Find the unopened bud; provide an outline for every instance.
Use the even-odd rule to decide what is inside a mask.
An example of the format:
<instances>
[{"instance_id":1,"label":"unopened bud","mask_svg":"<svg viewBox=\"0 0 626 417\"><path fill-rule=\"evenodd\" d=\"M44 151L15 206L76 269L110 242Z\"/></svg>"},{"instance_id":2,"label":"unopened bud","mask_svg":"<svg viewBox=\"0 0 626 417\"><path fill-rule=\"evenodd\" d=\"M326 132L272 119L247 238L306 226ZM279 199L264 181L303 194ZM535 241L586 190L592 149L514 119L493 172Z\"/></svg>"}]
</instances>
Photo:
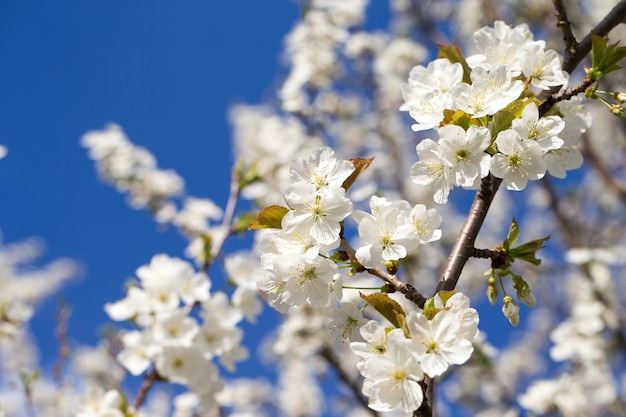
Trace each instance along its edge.
<instances>
[{"instance_id":1,"label":"unopened bud","mask_svg":"<svg viewBox=\"0 0 626 417\"><path fill-rule=\"evenodd\" d=\"M504 315L511 324L516 327L519 323L519 308L512 298L509 296L505 296L503 302L504 300L503 308L502 306L502 311Z\"/></svg>"},{"instance_id":2,"label":"unopened bud","mask_svg":"<svg viewBox=\"0 0 626 417\"><path fill-rule=\"evenodd\" d=\"M622 118L626 118L626 109L620 105L612 105L610 108L611 113L617 116Z\"/></svg>"},{"instance_id":3,"label":"unopened bud","mask_svg":"<svg viewBox=\"0 0 626 417\"><path fill-rule=\"evenodd\" d=\"M521 276L512 275L513 279L513 285L516 290L518 299L526 305L533 308L536 304L536 299L534 295L530 289L528 283L524 280L523 280Z\"/></svg>"},{"instance_id":4,"label":"unopened bud","mask_svg":"<svg viewBox=\"0 0 626 417\"><path fill-rule=\"evenodd\" d=\"M496 302L498 297L498 290L496 285L496 281L494 277L491 277L488 282L487 295L489 302L494 306Z\"/></svg>"},{"instance_id":5,"label":"unopened bud","mask_svg":"<svg viewBox=\"0 0 626 417\"><path fill-rule=\"evenodd\" d=\"M622 103L626 102L626 93L615 92L613 96L614 96L615 99L621 103Z\"/></svg>"}]
</instances>

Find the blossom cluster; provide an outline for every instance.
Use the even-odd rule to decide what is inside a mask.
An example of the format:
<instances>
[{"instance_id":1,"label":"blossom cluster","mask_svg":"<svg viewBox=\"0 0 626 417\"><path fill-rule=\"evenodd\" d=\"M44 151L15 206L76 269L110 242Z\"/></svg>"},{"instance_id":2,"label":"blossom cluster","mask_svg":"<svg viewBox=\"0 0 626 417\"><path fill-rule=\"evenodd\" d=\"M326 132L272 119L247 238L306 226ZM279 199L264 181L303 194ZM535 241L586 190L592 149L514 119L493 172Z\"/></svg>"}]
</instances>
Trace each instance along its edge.
<instances>
[{"instance_id":1,"label":"blossom cluster","mask_svg":"<svg viewBox=\"0 0 626 417\"><path fill-rule=\"evenodd\" d=\"M172 382L187 386L198 398L204 409L209 410L215 406L215 395L224 385L218 369L211 360L216 359L228 370L234 370L237 362L247 358L249 352L241 344L243 336L242 330L237 326L244 316L241 310L231 305L228 296L221 292L210 293L211 282L205 273L195 271L192 265L185 261L160 254L153 257L149 265L141 266L136 272L139 282L128 289L127 296L123 299L106 305L105 309L112 319L118 321L131 320L138 329L123 332L121 336L123 347L117 355L118 362L134 375L140 375L153 367L158 376ZM200 311L193 315L197 305Z\"/></svg>"},{"instance_id":2,"label":"blossom cluster","mask_svg":"<svg viewBox=\"0 0 626 417\"><path fill-rule=\"evenodd\" d=\"M427 376L434 377L442 375L450 365L466 363L473 351L472 342L478 334L478 316L477 311L469 307L469 297L457 292L444 302L439 295L434 297L434 307L438 312L430 319L423 312L414 311L406 315L406 329L394 329L390 331L375 321L369 322L359 330L366 342L351 342L351 348L362 359L357 366L364 378L363 391L369 398L369 407L377 411L391 411L399 407L405 412L410 413L419 408L423 400L423 392L419 383Z\"/></svg>"},{"instance_id":3,"label":"blossom cluster","mask_svg":"<svg viewBox=\"0 0 626 417\"><path fill-rule=\"evenodd\" d=\"M403 87L404 103L400 110L407 111L416 122L412 127L415 131L437 129L439 140L424 139L415 147L420 160L411 168L411 177L414 183L435 186L434 200L442 204L447 202L450 190L457 186L475 190L489 173L503 180L509 190L523 190L529 181L541 179L547 172L558 178L564 178L567 171L580 167L583 161L580 153L575 147L581 134L589 127L588 118L581 110L572 112L578 102L562 104L554 114L539 117L538 99L532 98L531 88L541 91L567 85L569 75L561 69L562 57L553 50L546 50L544 41L536 41L526 25L511 27L498 20L493 28L485 27L474 33L475 46L480 52L465 59L439 58L424 66L416 66L411 70L408 81Z\"/></svg>"},{"instance_id":4,"label":"blossom cluster","mask_svg":"<svg viewBox=\"0 0 626 417\"><path fill-rule=\"evenodd\" d=\"M344 339L352 340L351 349L362 358L358 367L364 377L363 393L370 398L369 407L378 411L389 411L399 407L408 412L419 408L422 401L422 389L419 383L426 375L433 377L444 373L449 365L465 363L473 351L472 341L477 334L478 315L469 305L469 299L462 294L435 296L430 312L416 311L406 314L406 328L388 329L377 321L368 321L356 304L343 300L344 278L338 265L346 262L341 256L332 255L331 251L340 247L346 249L343 221L351 214L357 225L362 244L354 252L355 260L362 268L376 268L404 259L421 245L441 238L441 217L436 210L419 204L412 207L406 200L390 201L383 197L373 196L370 200L371 214L358 210L353 212L353 204L346 194L356 169L353 162L337 159L332 148L316 148L308 160L294 159L290 166L291 182L283 196L288 207L281 220L281 228L267 231L260 240L261 264L266 273L257 285L266 293L269 304L283 312L304 307L322 308L332 321L328 324L332 333ZM266 209L280 214L280 209L275 206Z\"/></svg>"}]
</instances>

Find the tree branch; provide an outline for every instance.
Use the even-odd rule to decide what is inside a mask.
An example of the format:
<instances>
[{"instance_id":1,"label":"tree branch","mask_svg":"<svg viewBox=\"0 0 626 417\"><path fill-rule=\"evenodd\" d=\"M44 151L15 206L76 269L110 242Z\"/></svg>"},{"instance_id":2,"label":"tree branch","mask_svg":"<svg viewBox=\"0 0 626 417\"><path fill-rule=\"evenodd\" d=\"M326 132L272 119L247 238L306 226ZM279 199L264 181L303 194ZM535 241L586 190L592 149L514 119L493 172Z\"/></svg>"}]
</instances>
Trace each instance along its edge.
<instances>
[{"instance_id":1,"label":"tree branch","mask_svg":"<svg viewBox=\"0 0 626 417\"><path fill-rule=\"evenodd\" d=\"M490 174L482 180L481 187L475 197L465 222L458 236L439 281L436 292L443 290L453 290L456 286L461 272L465 264L474 252L474 243L486 217L489 208L500 185L502 180L494 177Z\"/></svg>"},{"instance_id":2,"label":"tree branch","mask_svg":"<svg viewBox=\"0 0 626 417\"><path fill-rule=\"evenodd\" d=\"M394 290L404 294L407 299L415 303L422 309L427 299L412 286L403 282L395 275L389 273L379 268L364 268L364 270L371 274L380 278ZM355 251L345 239L341 238L340 246L348 256L351 262L358 263L356 258Z\"/></svg>"},{"instance_id":3,"label":"tree branch","mask_svg":"<svg viewBox=\"0 0 626 417\"><path fill-rule=\"evenodd\" d=\"M355 397L362 406L364 408L369 412L372 417L378 417L379 413L376 411L369 408L367 398L361 394L361 384L357 381L352 380L342 367L340 362L330 348L326 347L321 350L320 354L336 371L339 377L347 387L351 390Z\"/></svg>"},{"instance_id":4,"label":"tree branch","mask_svg":"<svg viewBox=\"0 0 626 417\"><path fill-rule=\"evenodd\" d=\"M438 284L436 291L445 290L451 290L455 288L462 270L470 256L476 238L481 228L490 206L502 180L494 177L491 174L483 179L481 186L475 197L465 222L453 247ZM626 21L626 0L621 0L607 15L601 22L592 29L593 33L603 36L620 23ZM568 56L563 66L563 70L570 73L579 65L582 60L591 50L591 35L589 34L580 42L577 52ZM539 107L539 117L543 116L549 111L556 101L556 97L551 96Z\"/></svg>"},{"instance_id":5,"label":"tree branch","mask_svg":"<svg viewBox=\"0 0 626 417\"><path fill-rule=\"evenodd\" d=\"M626 0L621 0L605 17L605 18L590 31L598 35L603 36L607 35L615 26L626 21ZM563 67L562 69L571 74L573 71L587 54L591 51L591 35L589 32L578 45L577 52L566 56Z\"/></svg>"},{"instance_id":6,"label":"tree branch","mask_svg":"<svg viewBox=\"0 0 626 417\"><path fill-rule=\"evenodd\" d=\"M572 32L571 23L568 19L566 8L563 0L553 0L553 4L555 9L555 14L557 18L557 26L561 29L565 46L565 58L566 62L571 56L578 54L579 45L575 37Z\"/></svg>"}]
</instances>

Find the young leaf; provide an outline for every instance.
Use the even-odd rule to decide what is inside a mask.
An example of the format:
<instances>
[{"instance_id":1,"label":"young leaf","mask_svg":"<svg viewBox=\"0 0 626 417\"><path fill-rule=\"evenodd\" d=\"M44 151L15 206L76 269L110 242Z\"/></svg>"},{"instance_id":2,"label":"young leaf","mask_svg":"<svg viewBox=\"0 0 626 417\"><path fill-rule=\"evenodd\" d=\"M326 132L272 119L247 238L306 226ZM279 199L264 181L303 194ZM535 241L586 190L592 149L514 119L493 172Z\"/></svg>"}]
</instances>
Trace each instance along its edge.
<instances>
[{"instance_id":1,"label":"young leaf","mask_svg":"<svg viewBox=\"0 0 626 417\"><path fill-rule=\"evenodd\" d=\"M589 78L593 81L597 81L605 75L621 68L617 63L621 60L626 57L626 47L618 47L619 42L609 45L608 44L608 39L598 35L592 32L592 68L585 69Z\"/></svg>"},{"instance_id":2,"label":"young leaf","mask_svg":"<svg viewBox=\"0 0 626 417\"><path fill-rule=\"evenodd\" d=\"M349 177L343 182L342 187L347 191L353 184L361 173L367 169L371 164L375 158L365 158L357 157L355 158L350 158L349 161L353 163L355 167L355 169Z\"/></svg>"},{"instance_id":3,"label":"young leaf","mask_svg":"<svg viewBox=\"0 0 626 417\"><path fill-rule=\"evenodd\" d=\"M516 244L519 237L520 232L519 227L514 217L513 216L509 231L509 232L507 237L503 243L503 249L508 252L512 246Z\"/></svg>"},{"instance_id":4,"label":"young leaf","mask_svg":"<svg viewBox=\"0 0 626 417\"><path fill-rule=\"evenodd\" d=\"M406 327L406 314L401 306L401 305L384 293L376 293L365 295L361 293L360 296L364 300L394 325L394 327L403 329L406 335L409 331Z\"/></svg>"},{"instance_id":5,"label":"young leaf","mask_svg":"<svg viewBox=\"0 0 626 417\"><path fill-rule=\"evenodd\" d=\"M549 236L542 238L538 239L528 242L510 250L509 255L516 259L520 259L533 264L537 266L541 264L541 260L535 257L539 250L545 247L543 243L551 238Z\"/></svg>"},{"instance_id":6,"label":"young leaf","mask_svg":"<svg viewBox=\"0 0 626 417\"><path fill-rule=\"evenodd\" d=\"M439 49L438 58L444 58L448 59L451 63L460 63L463 68L463 78L462 80L464 83L471 84L470 74L471 70L467 63L465 58L462 54L461 50L458 46L454 45L445 45L439 44Z\"/></svg>"},{"instance_id":7,"label":"young leaf","mask_svg":"<svg viewBox=\"0 0 626 417\"><path fill-rule=\"evenodd\" d=\"M523 110L527 105L533 102L539 107L543 102L535 98L523 98L525 99L515 100L506 107L493 115L493 121L491 131L490 131L492 138L495 138L499 132L510 128L514 119L521 118Z\"/></svg>"},{"instance_id":8,"label":"young leaf","mask_svg":"<svg viewBox=\"0 0 626 417\"><path fill-rule=\"evenodd\" d=\"M282 219L289 210L285 207L280 206L276 205L272 205L261 210L254 221L252 221L248 227L248 230L268 228L272 228L281 229L282 227L281 223Z\"/></svg>"}]
</instances>

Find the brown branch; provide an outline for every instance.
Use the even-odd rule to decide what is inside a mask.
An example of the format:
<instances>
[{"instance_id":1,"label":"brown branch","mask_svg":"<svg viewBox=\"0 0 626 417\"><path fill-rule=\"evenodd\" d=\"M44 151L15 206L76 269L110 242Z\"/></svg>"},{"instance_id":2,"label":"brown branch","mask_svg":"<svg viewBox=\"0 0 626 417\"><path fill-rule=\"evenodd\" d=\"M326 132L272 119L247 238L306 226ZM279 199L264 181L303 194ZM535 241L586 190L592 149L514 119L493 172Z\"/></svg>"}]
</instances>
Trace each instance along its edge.
<instances>
[{"instance_id":1,"label":"brown branch","mask_svg":"<svg viewBox=\"0 0 626 417\"><path fill-rule=\"evenodd\" d=\"M354 396L362 406L364 408L374 417L379 417L379 413L376 411L369 408L367 398L361 394L361 386L360 381L356 381L352 380L342 367L340 362L330 348L326 347L320 351L320 356L323 358L334 368L342 382L351 390Z\"/></svg>"},{"instance_id":2,"label":"brown branch","mask_svg":"<svg viewBox=\"0 0 626 417\"><path fill-rule=\"evenodd\" d=\"M453 290L456 286L462 270L465 264L474 251L474 243L486 217L489 208L500 185L502 180L494 177L490 174L482 180L481 187L475 197L467 217L454 245L438 284L436 292L443 290Z\"/></svg>"},{"instance_id":3,"label":"brown branch","mask_svg":"<svg viewBox=\"0 0 626 417\"><path fill-rule=\"evenodd\" d=\"M436 291L445 290L451 290L456 287L459 277L473 249L475 240L481 228L490 206L502 180L494 177L491 174L483 179L481 186L475 197L465 222L453 247L438 284ZM621 0L592 31L602 37L618 24L626 20L626 0ZM591 35L587 35L580 43L577 53L570 55L563 65L563 69L570 74L591 50ZM543 116L549 111L556 101L556 97L552 96L539 107L539 117Z\"/></svg>"},{"instance_id":4,"label":"brown branch","mask_svg":"<svg viewBox=\"0 0 626 417\"><path fill-rule=\"evenodd\" d=\"M553 0L553 4L555 9L555 14L557 18L557 25L561 30L565 46L565 54L566 60L570 57L577 54L579 47L579 45L575 37L572 32L571 23L568 19L566 8L563 0Z\"/></svg>"},{"instance_id":5,"label":"brown branch","mask_svg":"<svg viewBox=\"0 0 626 417\"><path fill-rule=\"evenodd\" d=\"M158 373L155 369L153 369L144 375L144 380L138 391L137 396L133 404L134 411L140 410L139 409L144 402L150 390L156 381L164 380Z\"/></svg>"},{"instance_id":6,"label":"brown branch","mask_svg":"<svg viewBox=\"0 0 626 417\"><path fill-rule=\"evenodd\" d=\"M395 275L389 273L379 268L364 268L364 270L371 274L380 278L395 291L402 293L409 300L415 303L422 309L427 299L412 286L403 282ZM355 250L350 245L345 238L342 237L340 247L347 255L351 262L358 264L358 260L356 259Z\"/></svg>"},{"instance_id":7,"label":"brown branch","mask_svg":"<svg viewBox=\"0 0 626 417\"><path fill-rule=\"evenodd\" d=\"M590 31L598 35L603 36L607 35L615 26L626 21L626 0L621 0L605 17L605 18ZM575 54L567 55L562 69L571 74L573 71L587 54L591 51L591 33L588 33L578 45L578 49Z\"/></svg>"}]
</instances>

